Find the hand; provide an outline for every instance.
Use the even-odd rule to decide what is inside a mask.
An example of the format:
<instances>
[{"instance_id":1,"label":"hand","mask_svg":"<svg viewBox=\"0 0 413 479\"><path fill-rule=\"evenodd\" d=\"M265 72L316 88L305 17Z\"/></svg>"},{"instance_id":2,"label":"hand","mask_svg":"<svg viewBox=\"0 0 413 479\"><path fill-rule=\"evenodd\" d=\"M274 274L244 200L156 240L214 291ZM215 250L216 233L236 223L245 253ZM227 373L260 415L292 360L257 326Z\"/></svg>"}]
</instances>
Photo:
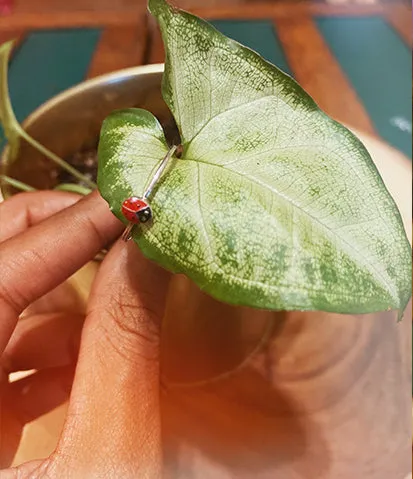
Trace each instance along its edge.
<instances>
[{"instance_id":1,"label":"hand","mask_svg":"<svg viewBox=\"0 0 413 479\"><path fill-rule=\"evenodd\" d=\"M40 376L46 389L62 378L71 385L73 362L78 359L66 422L56 450L49 458L24 464L16 468L0 471L1 479L24 477L92 478L97 477L156 478L161 476L161 452L159 398L159 325L163 314L169 274L143 258L138 249L132 242L126 244L119 241L113 246L101 266L90 295L84 326L81 316L74 314L62 321L61 313L33 314L18 321L19 316L36 300L52 290L95 256L99 250L119 236L123 227L99 195L94 193L79 201L76 196L57 192L37 192L18 195L0 204L1 231L0 236L1 275L0 280L0 348L3 376L1 396L30 415L30 410L43 407L41 403L50 399L49 393L38 394L37 400L25 405L20 381L27 387ZM21 368L39 370L32 376L11 384L7 381L8 372ZM74 351L82 328L79 357Z\"/></svg>"}]
</instances>

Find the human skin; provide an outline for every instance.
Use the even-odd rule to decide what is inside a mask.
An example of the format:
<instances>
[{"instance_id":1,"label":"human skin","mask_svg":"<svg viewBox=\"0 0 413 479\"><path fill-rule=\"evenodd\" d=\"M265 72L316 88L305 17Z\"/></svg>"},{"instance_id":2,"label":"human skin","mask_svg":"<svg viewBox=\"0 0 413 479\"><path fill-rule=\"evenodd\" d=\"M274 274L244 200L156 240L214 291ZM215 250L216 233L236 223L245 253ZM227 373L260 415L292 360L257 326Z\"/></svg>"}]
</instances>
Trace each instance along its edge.
<instances>
[{"instance_id":1,"label":"human skin","mask_svg":"<svg viewBox=\"0 0 413 479\"><path fill-rule=\"evenodd\" d=\"M124 226L110 213L106 203L96 192L80 200L76 195L54 192L21 193L0 204L0 258L1 264L0 287L0 306L1 398L25 410L39 407L38 403L24 404L19 386L8 382L8 373L20 369L36 369L43 375L46 389L48 377L55 382L59 370L70 388L75 361L76 365L67 418L57 447L51 456L41 461L34 461L0 472L0 479L35 478L76 478L119 477L159 478L162 472L159 402L159 330L170 275L143 257L133 243L116 242L104 260L95 279L88 302L85 320L76 313L41 313L35 308L27 308L55 288L91 259L104 247L118 238ZM18 321L23 311L29 311L24 320ZM80 351L77 353L80 334Z\"/></svg>"}]
</instances>

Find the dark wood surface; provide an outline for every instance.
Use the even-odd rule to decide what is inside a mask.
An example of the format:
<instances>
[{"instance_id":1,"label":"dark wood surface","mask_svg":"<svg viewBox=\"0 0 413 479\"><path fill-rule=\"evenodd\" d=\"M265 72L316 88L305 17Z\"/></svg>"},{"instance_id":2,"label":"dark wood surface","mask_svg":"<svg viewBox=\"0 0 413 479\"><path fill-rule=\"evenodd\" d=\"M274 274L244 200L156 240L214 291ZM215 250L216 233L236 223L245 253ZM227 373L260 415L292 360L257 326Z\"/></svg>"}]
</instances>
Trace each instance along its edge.
<instances>
[{"instance_id":1,"label":"dark wood surface","mask_svg":"<svg viewBox=\"0 0 413 479\"><path fill-rule=\"evenodd\" d=\"M391 9L386 13L386 17L388 20L404 39L409 46L412 46L412 18L411 11L406 7L401 6L397 6Z\"/></svg>"}]
</instances>

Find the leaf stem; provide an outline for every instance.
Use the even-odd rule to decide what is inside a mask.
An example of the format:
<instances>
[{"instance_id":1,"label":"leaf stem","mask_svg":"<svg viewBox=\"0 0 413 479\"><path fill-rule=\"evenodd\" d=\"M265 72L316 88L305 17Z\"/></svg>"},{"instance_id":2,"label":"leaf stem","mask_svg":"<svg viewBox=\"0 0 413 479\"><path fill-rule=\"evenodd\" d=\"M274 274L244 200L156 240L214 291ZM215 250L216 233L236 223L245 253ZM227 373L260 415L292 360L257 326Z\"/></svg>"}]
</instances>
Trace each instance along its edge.
<instances>
[{"instance_id":1,"label":"leaf stem","mask_svg":"<svg viewBox=\"0 0 413 479\"><path fill-rule=\"evenodd\" d=\"M49 150L34 139L29 135L21 128L19 128L19 132L20 136L26 140L30 144L40 152L50 159L73 176L88 185L92 189L96 189L97 185L91 180L58 156Z\"/></svg>"},{"instance_id":2,"label":"leaf stem","mask_svg":"<svg viewBox=\"0 0 413 479\"><path fill-rule=\"evenodd\" d=\"M54 190L61 191L71 192L80 194L85 196L89 194L92 190L91 189L77 184L67 183L57 185L54 189Z\"/></svg>"},{"instance_id":3,"label":"leaf stem","mask_svg":"<svg viewBox=\"0 0 413 479\"><path fill-rule=\"evenodd\" d=\"M7 176L5 175L0 175L0 181L8 184L19 190L24 191L36 191L36 188L33 187L25 183Z\"/></svg>"}]
</instances>

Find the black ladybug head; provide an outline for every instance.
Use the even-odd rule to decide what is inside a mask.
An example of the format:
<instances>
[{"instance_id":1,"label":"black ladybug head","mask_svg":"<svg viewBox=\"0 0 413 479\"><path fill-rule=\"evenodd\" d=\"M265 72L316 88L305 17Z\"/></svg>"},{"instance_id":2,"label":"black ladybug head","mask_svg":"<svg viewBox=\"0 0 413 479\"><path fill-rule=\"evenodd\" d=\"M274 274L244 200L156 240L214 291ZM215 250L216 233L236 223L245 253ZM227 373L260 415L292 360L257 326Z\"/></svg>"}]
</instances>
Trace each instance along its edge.
<instances>
[{"instance_id":1,"label":"black ladybug head","mask_svg":"<svg viewBox=\"0 0 413 479\"><path fill-rule=\"evenodd\" d=\"M135 213L141 223L145 223L151 219L152 217L152 212L150 207L148 206L144 208Z\"/></svg>"}]
</instances>

